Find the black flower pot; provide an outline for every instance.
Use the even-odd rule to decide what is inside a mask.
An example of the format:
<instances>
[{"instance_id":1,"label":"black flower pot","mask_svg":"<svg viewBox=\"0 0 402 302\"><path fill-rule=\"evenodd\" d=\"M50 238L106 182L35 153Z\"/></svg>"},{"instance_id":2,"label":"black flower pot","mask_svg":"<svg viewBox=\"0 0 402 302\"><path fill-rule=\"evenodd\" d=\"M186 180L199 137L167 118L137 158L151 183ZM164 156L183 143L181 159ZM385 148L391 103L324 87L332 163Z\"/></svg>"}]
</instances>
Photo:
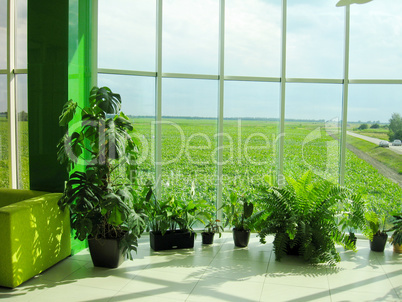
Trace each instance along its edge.
<instances>
[{"instance_id":1,"label":"black flower pot","mask_svg":"<svg viewBox=\"0 0 402 302\"><path fill-rule=\"evenodd\" d=\"M179 230L175 231L167 231L163 236L160 232L156 232L150 231L150 244L151 248L155 251L175 249L194 248L194 232Z\"/></svg>"},{"instance_id":2,"label":"black flower pot","mask_svg":"<svg viewBox=\"0 0 402 302\"><path fill-rule=\"evenodd\" d=\"M233 235L234 243L236 247L247 247L249 242L250 236L250 230L238 230L234 228L233 231Z\"/></svg>"},{"instance_id":3,"label":"black flower pot","mask_svg":"<svg viewBox=\"0 0 402 302\"><path fill-rule=\"evenodd\" d=\"M215 233L202 232L201 234L202 236L202 244L213 244L214 237Z\"/></svg>"},{"instance_id":4,"label":"black flower pot","mask_svg":"<svg viewBox=\"0 0 402 302\"><path fill-rule=\"evenodd\" d=\"M378 235L377 234L373 236L373 240L370 240L370 249L373 251L378 252L382 252L384 251L388 236L387 234L383 233Z\"/></svg>"},{"instance_id":5,"label":"black flower pot","mask_svg":"<svg viewBox=\"0 0 402 302\"><path fill-rule=\"evenodd\" d=\"M291 240L287 242L286 247L286 253L287 255L298 256L301 254L299 252L301 245L298 243L293 244Z\"/></svg>"},{"instance_id":6,"label":"black flower pot","mask_svg":"<svg viewBox=\"0 0 402 302\"><path fill-rule=\"evenodd\" d=\"M116 268L124 262L125 258L122 251L122 248L119 247L119 239L88 238L88 243L90 254L92 259L93 265L97 267Z\"/></svg>"},{"instance_id":7,"label":"black flower pot","mask_svg":"<svg viewBox=\"0 0 402 302\"><path fill-rule=\"evenodd\" d=\"M352 246L356 247L357 239L357 238L354 233L349 233L349 234L348 238L352 245Z\"/></svg>"}]
</instances>

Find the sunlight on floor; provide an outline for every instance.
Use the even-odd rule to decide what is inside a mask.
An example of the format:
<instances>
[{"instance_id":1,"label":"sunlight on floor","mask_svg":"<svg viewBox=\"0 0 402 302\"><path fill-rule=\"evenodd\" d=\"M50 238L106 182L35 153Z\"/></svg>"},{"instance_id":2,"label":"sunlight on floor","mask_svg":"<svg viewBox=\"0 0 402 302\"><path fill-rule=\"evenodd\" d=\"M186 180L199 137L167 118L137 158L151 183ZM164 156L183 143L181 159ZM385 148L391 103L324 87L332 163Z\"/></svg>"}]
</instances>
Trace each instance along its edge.
<instances>
[{"instance_id":1,"label":"sunlight on floor","mask_svg":"<svg viewBox=\"0 0 402 302\"><path fill-rule=\"evenodd\" d=\"M8 298L13 301L133 301L300 301L402 301L402 254L395 254L388 244L384 253L371 252L367 240L359 239L357 245L359 250L356 254L339 247L342 260L336 267L308 265L295 256L288 256L280 262L275 261L272 243L272 238L268 238L270 243L263 245L258 242L258 238L253 234L248 248L235 248L230 233L224 233L221 239L216 238L213 246L201 246L201 235L196 238L195 249L155 252L150 249L148 235L141 237L137 255L134 261L127 260L118 269L106 269L93 267L88 251L86 250L63 261L13 290L0 288L0 298Z\"/></svg>"}]
</instances>

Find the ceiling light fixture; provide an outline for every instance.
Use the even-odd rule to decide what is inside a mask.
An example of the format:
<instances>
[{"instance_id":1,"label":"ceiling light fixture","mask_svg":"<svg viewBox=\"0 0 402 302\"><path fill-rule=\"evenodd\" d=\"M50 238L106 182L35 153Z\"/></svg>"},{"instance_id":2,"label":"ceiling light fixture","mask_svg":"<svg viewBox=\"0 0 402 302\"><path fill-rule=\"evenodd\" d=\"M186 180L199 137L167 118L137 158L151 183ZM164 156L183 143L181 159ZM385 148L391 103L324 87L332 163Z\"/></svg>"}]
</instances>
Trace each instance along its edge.
<instances>
[{"instance_id":1,"label":"ceiling light fixture","mask_svg":"<svg viewBox=\"0 0 402 302\"><path fill-rule=\"evenodd\" d=\"M340 0L336 5L336 7L340 7L349 5L354 4L363 4L373 1L371 0Z\"/></svg>"}]
</instances>

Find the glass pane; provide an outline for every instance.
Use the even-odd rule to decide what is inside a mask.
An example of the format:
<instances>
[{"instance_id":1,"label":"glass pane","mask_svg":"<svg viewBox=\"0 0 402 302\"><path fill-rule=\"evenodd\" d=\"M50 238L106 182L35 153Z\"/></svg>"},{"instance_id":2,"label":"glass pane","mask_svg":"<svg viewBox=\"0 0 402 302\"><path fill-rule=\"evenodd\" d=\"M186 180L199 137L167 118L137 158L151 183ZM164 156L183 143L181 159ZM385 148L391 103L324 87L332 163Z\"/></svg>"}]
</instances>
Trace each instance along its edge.
<instances>
[{"instance_id":1,"label":"glass pane","mask_svg":"<svg viewBox=\"0 0 402 302\"><path fill-rule=\"evenodd\" d=\"M7 67L7 8L8 8L7 4L7 0L0 0L0 69L6 69Z\"/></svg>"},{"instance_id":2,"label":"glass pane","mask_svg":"<svg viewBox=\"0 0 402 302\"><path fill-rule=\"evenodd\" d=\"M144 77L117 75L104 75L100 74L98 77L98 87L108 86L112 91L121 95L122 103L122 111L134 121L134 127L138 132L137 137L140 141L141 145L139 147L140 152L139 165L140 173L139 177L140 185L148 179L154 180L154 170L153 148L154 144L153 141L154 137L152 131L154 125L155 115L155 79L151 77Z\"/></svg>"},{"instance_id":3,"label":"glass pane","mask_svg":"<svg viewBox=\"0 0 402 302\"><path fill-rule=\"evenodd\" d=\"M15 43L15 49L16 53L15 60L16 68L24 69L27 68L27 0L16 0L16 11L15 28L16 32Z\"/></svg>"},{"instance_id":4,"label":"glass pane","mask_svg":"<svg viewBox=\"0 0 402 302\"><path fill-rule=\"evenodd\" d=\"M299 78L343 78L344 31L345 24L344 17L345 13L344 9L336 7L334 1L310 1L288 0L287 49L287 76Z\"/></svg>"},{"instance_id":5,"label":"glass pane","mask_svg":"<svg viewBox=\"0 0 402 302\"><path fill-rule=\"evenodd\" d=\"M350 43L350 78L387 79L402 79L402 41L401 37L402 23L402 2L393 0L383 0L381 1L374 1L361 5L355 5L351 6Z\"/></svg>"},{"instance_id":6,"label":"glass pane","mask_svg":"<svg viewBox=\"0 0 402 302\"><path fill-rule=\"evenodd\" d=\"M19 171L18 188L21 189L29 189L29 152L28 129L28 119L27 86L27 75L16 75L16 84L17 88L16 92L17 110L17 133L18 137L17 142L18 146L17 150L18 154L18 167Z\"/></svg>"},{"instance_id":7,"label":"glass pane","mask_svg":"<svg viewBox=\"0 0 402 302\"><path fill-rule=\"evenodd\" d=\"M216 81L208 80L163 79L162 102L162 195L166 197L172 195L185 200L202 198L215 205L216 161L217 99L218 93L217 89L218 85ZM191 195L191 188L194 188L195 196Z\"/></svg>"},{"instance_id":8,"label":"glass pane","mask_svg":"<svg viewBox=\"0 0 402 302\"><path fill-rule=\"evenodd\" d=\"M287 84L286 97L284 161L284 170L285 176L300 177L301 174L310 169L313 173L333 182L338 182L339 174L339 140L340 122L342 115L342 85L330 84L294 84Z\"/></svg>"},{"instance_id":9,"label":"glass pane","mask_svg":"<svg viewBox=\"0 0 402 302\"><path fill-rule=\"evenodd\" d=\"M7 93L7 79L6 75L0 75L0 188L8 188L10 185L9 180L10 176L9 157L9 125L8 116Z\"/></svg>"},{"instance_id":10,"label":"glass pane","mask_svg":"<svg viewBox=\"0 0 402 302\"><path fill-rule=\"evenodd\" d=\"M98 9L98 62L99 68L124 69L128 70L155 71L155 64L156 18L156 1L142 0L118 0L114 1L104 0L99 0Z\"/></svg>"},{"instance_id":11,"label":"glass pane","mask_svg":"<svg viewBox=\"0 0 402 302\"><path fill-rule=\"evenodd\" d=\"M392 211L402 211L402 182L401 178L402 168L402 146L380 147L378 142L398 139L402 140L402 85L349 85L348 135L347 139L348 147L346 161L345 185L362 194L367 203L368 209L376 212L382 216L389 217ZM390 120L399 114L399 123L390 124ZM364 136L355 137L357 133Z\"/></svg>"},{"instance_id":12,"label":"glass pane","mask_svg":"<svg viewBox=\"0 0 402 302\"><path fill-rule=\"evenodd\" d=\"M281 15L281 1L277 0L271 0L267 1L259 0L233 0L231 1L226 1L225 23L225 74L230 75L279 77L280 73Z\"/></svg>"},{"instance_id":13,"label":"glass pane","mask_svg":"<svg viewBox=\"0 0 402 302\"><path fill-rule=\"evenodd\" d=\"M276 150L278 130L279 112L279 83L239 82L225 81L225 88L224 113L224 125L223 174L223 200L229 198L231 191L234 190L252 198L254 195L251 189L262 182L264 175L273 175L276 170Z\"/></svg>"},{"instance_id":14,"label":"glass pane","mask_svg":"<svg viewBox=\"0 0 402 302\"><path fill-rule=\"evenodd\" d=\"M163 71L171 73L215 74L218 72L218 47L219 25L219 0L165 0L163 3L163 44L162 48L163 54Z\"/></svg>"}]
</instances>

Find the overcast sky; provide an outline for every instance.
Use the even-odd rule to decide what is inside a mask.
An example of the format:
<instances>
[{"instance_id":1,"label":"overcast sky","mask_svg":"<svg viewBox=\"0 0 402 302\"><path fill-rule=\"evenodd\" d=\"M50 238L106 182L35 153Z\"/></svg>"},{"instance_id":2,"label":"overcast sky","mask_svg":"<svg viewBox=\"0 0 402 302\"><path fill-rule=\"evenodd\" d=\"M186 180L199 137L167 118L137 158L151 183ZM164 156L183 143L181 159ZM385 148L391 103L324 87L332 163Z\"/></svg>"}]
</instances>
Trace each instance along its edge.
<instances>
[{"instance_id":1,"label":"overcast sky","mask_svg":"<svg viewBox=\"0 0 402 302\"><path fill-rule=\"evenodd\" d=\"M320 78L343 79L345 7L336 7L337 0L288 0L286 71L288 78ZM231 0L226 2L225 22L225 75L275 77L280 77L281 43L281 0ZM163 0L162 71L166 73L189 73L217 75L219 59L219 0ZM350 79L402 79L402 1L388 0L374 0L363 5L352 4L351 9L350 54ZM99 0L99 67L104 68L155 71L155 26L156 22L155 1L145 0ZM164 79L162 89L162 115L216 117L218 105L218 81L209 80ZM288 83L286 91L286 117L294 119L332 119L341 117L342 101L342 84L306 84ZM225 82L224 117L262 117L275 118L279 116L279 83L229 82ZM386 123L393 112L402 113L402 85L372 85L354 84L349 86L348 121L379 120ZM153 115L155 111L155 78L99 75L99 84L108 86L122 95L125 113L136 115ZM6 34L3 11L0 7L0 69L6 65L4 45ZM4 111L5 105L4 99L5 77L0 75L0 111ZM26 22L20 17L18 30L22 33ZM19 63L27 59L20 51ZM20 38L21 48L26 47Z\"/></svg>"}]
</instances>

